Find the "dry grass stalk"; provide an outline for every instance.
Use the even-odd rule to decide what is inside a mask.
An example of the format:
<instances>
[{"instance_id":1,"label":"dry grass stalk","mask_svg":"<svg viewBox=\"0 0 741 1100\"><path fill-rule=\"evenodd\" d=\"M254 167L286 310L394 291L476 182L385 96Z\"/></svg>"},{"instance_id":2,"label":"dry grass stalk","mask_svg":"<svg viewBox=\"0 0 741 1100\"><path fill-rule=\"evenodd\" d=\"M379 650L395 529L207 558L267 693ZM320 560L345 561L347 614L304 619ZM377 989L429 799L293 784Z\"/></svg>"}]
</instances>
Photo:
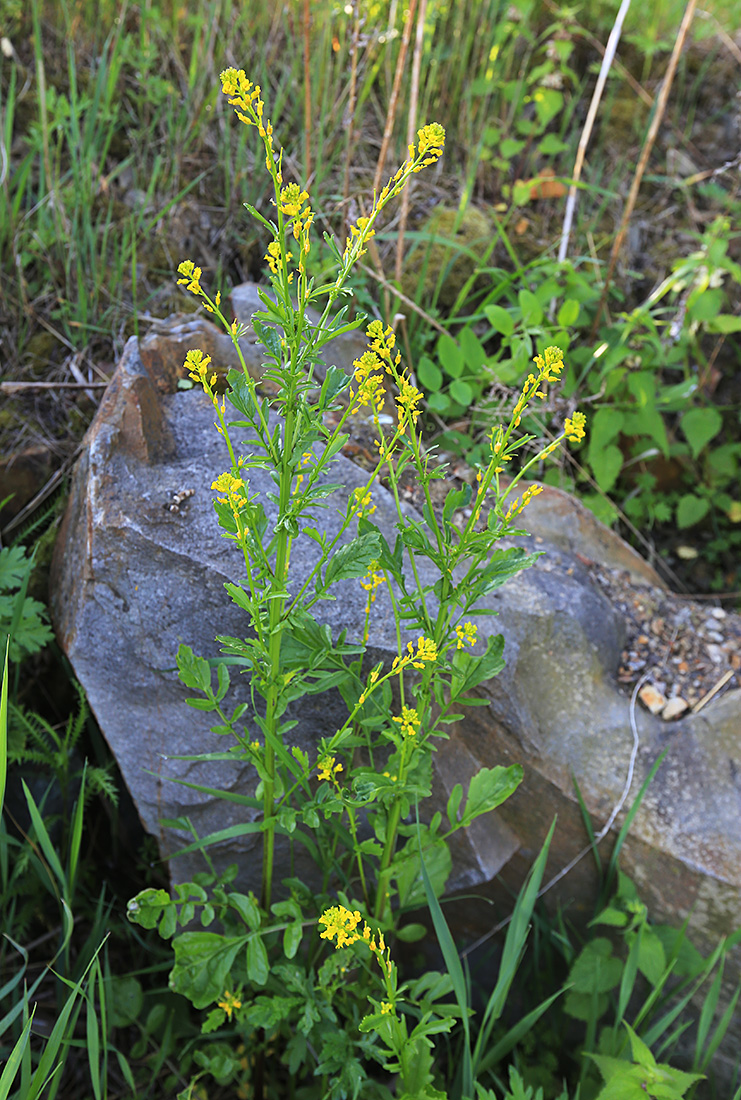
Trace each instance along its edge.
<instances>
[{"instance_id":1,"label":"dry grass stalk","mask_svg":"<svg viewBox=\"0 0 741 1100\"><path fill-rule=\"evenodd\" d=\"M590 340L594 340L605 304L611 280L635 205L643 176L665 112L668 99L678 63L692 20L697 0L689 0L674 45L665 77L658 95L654 112L644 143L625 206L618 231L614 239L608 268L600 300L590 334Z\"/></svg>"}]
</instances>

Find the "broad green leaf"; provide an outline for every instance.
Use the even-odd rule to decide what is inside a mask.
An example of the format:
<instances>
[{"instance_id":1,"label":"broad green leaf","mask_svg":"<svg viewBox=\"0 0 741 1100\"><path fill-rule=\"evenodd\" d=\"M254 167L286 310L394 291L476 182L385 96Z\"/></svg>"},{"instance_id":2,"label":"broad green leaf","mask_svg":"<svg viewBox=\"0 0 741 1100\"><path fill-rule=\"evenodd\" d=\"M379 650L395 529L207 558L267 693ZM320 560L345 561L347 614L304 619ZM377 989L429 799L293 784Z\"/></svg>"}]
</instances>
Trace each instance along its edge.
<instances>
[{"instance_id":1,"label":"broad green leaf","mask_svg":"<svg viewBox=\"0 0 741 1100\"><path fill-rule=\"evenodd\" d=\"M662 942L650 927L644 927L641 938L638 961L638 968L651 983L658 984L666 965L666 959Z\"/></svg>"},{"instance_id":2,"label":"broad green leaf","mask_svg":"<svg viewBox=\"0 0 741 1100\"><path fill-rule=\"evenodd\" d=\"M543 309L534 293L522 287L518 293L518 299L522 314L524 324L529 327L534 327L538 326L542 323L544 314Z\"/></svg>"},{"instance_id":3,"label":"broad green leaf","mask_svg":"<svg viewBox=\"0 0 741 1100\"><path fill-rule=\"evenodd\" d=\"M419 383L429 394L437 393L441 388L443 384L443 374L435 362L427 356L422 355L416 366L416 376Z\"/></svg>"},{"instance_id":4,"label":"broad green leaf","mask_svg":"<svg viewBox=\"0 0 741 1100\"><path fill-rule=\"evenodd\" d=\"M710 321L717 317L722 308L724 300L724 291L720 288L709 288L693 298L687 309L688 319L696 321Z\"/></svg>"},{"instance_id":5,"label":"broad green leaf","mask_svg":"<svg viewBox=\"0 0 741 1100\"><path fill-rule=\"evenodd\" d=\"M129 975L119 977L113 976L106 980L106 1000L109 1023L115 1027L128 1027L138 1019L143 1005L143 993L141 984L135 977Z\"/></svg>"},{"instance_id":6,"label":"broad green leaf","mask_svg":"<svg viewBox=\"0 0 741 1100\"><path fill-rule=\"evenodd\" d=\"M578 318L580 310L580 305L578 301L574 299L566 299L558 310L557 319L559 326L564 328L568 328L575 324Z\"/></svg>"},{"instance_id":7,"label":"broad green leaf","mask_svg":"<svg viewBox=\"0 0 741 1100\"><path fill-rule=\"evenodd\" d=\"M590 462L592 447L599 449L603 448L609 443L621 432L624 422L624 417L622 412L610 406L604 406L596 410L590 421L589 429L590 445Z\"/></svg>"},{"instance_id":8,"label":"broad green leaf","mask_svg":"<svg viewBox=\"0 0 741 1100\"><path fill-rule=\"evenodd\" d=\"M487 363L487 355L481 342L471 327L466 327L461 330L458 338L460 346L464 356L465 362L470 372L477 376L481 373L482 367Z\"/></svg>"},{"instance_id":9,"label":"broad green leaf","mask_svg":"<svg viewBox=\"0 0 741 1100\"><path fill-rule=\"evenodd\" d=\"M437 355L444 370L450 377L457 378L463 373L465 363L463 354L458 344L449 334L443 333L438 339L436 347Z\"/></svg>"},{"instance_id":10,"label":"broad green leaf","mask_svg":"<svg viewBox=\"0 0 741 1100\"><path fill-rule=\"evenodd\" d=\"M171 989L186 996L196 1008L205 1008L218 1000L229 986L229 977L234 960L248 937L228 937L211 932L183 932L172 941L175 954L175 964L170 974L169 983ZM259 940L259 936L251 936L249 943Z\"/></svg>"},{"instance_id":11,"label":"broad green leaf","mask_svg":"<svg viewBox=\"0 0 741 1100\"><path fill-rule=\"evenodd\" d=\"M710 502L705 498L699 497L692 494L685 494L678 502L676 514L678 528L685 529L694 525L702 520L708 512L710 507Z\"/></svg>"},{"instance_id":12,"label":"broad green leaf","mask_svg":"<svg viewBox=\"0 0 741 1100\"><path fill-rule=\"evenodd\" d=\"M694 408L685 413L681 420L681 428L690 445L693 457L696 458L705 447L721 430L723 426L723 419L719 411L711 405L703 408Z\"/></svg>"},{"instance_id":13,"label":"broad green leaf","mask_svg":"<svg viewBox=\"0 0 741 1100\"><path fill-rule=\"evenodd\" d=\"M461 825L466 826L479 816L496 808L512 795L522 781L523 770L521 765L516 764L508 767L498 765L491 769L483 768L471 778L466 801L461 819Z\"/></svg>"},{"instance_id":14,"label":"broad green leaf","mask_svg":"<svg viewBox=\"0 0 741 1100\"><path fill-rule=\"evenodd\" d=\"M327 566L324 580L325 588L341 580L363 577L368 571L371 562L379 558L381 551L381 543L377 534L370 532L353 540L339 549L330 560Z\"/></svg>"},{"instance_id":15,"label":"broad green leaf","mask_svg":"<svg viewBox=\"0 0 741 1100\"><path fill-rule=\"evenodd\" d=\"M608 992L618 985L621 978L623 965L620 959L613 956L610 940L597 937L586 944L572 965L568 980L575 992L588 994Z\"/></svg>"},{"instance_id":16,"label":"broad green leaf","mask_svg":"<svg viewBox=\"0 0 741 1100\"><path fill-rule=\"evenodd\" d=\"M449 392L454 401L466 408L470 407L473 403L474 399L474 393L472 387L466 382L456 378L451 384Z\"/></svg>"},{"instance_id":17,"label":"broad green leaf","mask_svg":"<svg viewBox=\"0 0 741 1100\"><path fill-rule=\"evenodd\" d=\"M720 314L709 321L706 327L708 332L726 334L741 332L741 317L727 314Z\"/></svg>"},{"instance_id":18,"label":"broad green leaf","mask_svg":"<svg viewBox=\"0 0 741 1100\"><path fill-rule=\"evenodd\" d=\"M396 881L399 893L399 905L406 908L417 908L425 902L425 894L421 874L421 863L418 844L416 837L410 839L401 851L397 853L392 864L392 876ZM424 863L430 882L437 897L442 894L452 867L452 861L447 843L441 840L430 841L426 828L422 827L422 843Z\"/></svg>"},{"instance_id":19,"label":"broad green leaf","mask_svg":"<svg viewBox=\"0 0 741 1100\"><path fill-rule=\"evenodd\" d=\"M211 686L211 672L208 661L204 658L195 656L192 650L188 645L180 644L176 658L180 680L186 687L207 692Z\"/></svg>"},{"instance_id":20,"label":"broad green leaf","mask_svg":"<svg viewBox=\"0 0 741 1100\"><path fill-rule=\"evenodd\" d=\"M514 331L515 323L512 313L506 309L496 304L484 305L484 312L493 329L507 338L512 335Z\"/></svg>"},{"instance_id":21,"label":"broad green leaf","mask_svg":"<svg viewBox=\"0 0 741 1100\"><path fill-rule=\"evenodd\" d=\"M270 970L267 952L261 936L255 933L248 941L246 961L248 978L255 984L261 986L267 982Z\"/></svg>"},{"instance_id":22,"label":"broad green leaf","mask_svg":"<svg viewBox=\"0 0 741 1100\"><path fill-rule=\"evenodd\" d=\"M616 445L609 445L600 449L590 449L589 461L596 481L599 487L603 492L608 493L613 487L622 469L624 459L621 450Z\"/></svg>"}]
</instances>

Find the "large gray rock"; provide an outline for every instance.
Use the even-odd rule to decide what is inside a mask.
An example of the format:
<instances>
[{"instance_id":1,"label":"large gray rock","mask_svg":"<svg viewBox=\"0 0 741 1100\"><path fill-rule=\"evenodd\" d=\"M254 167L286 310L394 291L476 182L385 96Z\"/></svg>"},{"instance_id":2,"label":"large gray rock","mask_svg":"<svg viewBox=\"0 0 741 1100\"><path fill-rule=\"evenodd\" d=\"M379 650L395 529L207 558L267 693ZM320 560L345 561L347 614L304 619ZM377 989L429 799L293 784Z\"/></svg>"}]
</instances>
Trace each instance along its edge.
<instances>
[{"instance_id":1,"label":"large gray rock","mask_svg":"<svg viewBox=\"0 0 741 1100\"><path fill-rule=\"evenodd\" d=\"M241 820L239 809L172 780L250 793L254 777L228 763L194 764L174 757L224 747L209 729L209 717L183 704L187 693L174 673L175 655L181 641L203 656L217 656L216 634L244 635L245 615L228 600L222 584L240 574L238 553L217 527L208 486L227 465L209 402L197 391L168 393L162 366L205 340L219 347L216 331L198 320L200 340L183 345L182 330L175 332L173 353L166 331L149 340L149 351L130 340L90 431L74 475L69 506L57 545L52 581L52 611L55 627L118 763L146 828L157 838L163 856L171 856L183 841L161 821L188 815L201 836ZM457 844L451 887L473 887L501 899L492 880L499 872L510 887L520 882L555 813L559 819L549 862L549 874L564 866L584 845L585 835L573 786L574 777L597 827L606 820L622 792L634 743L629 698L614 679L626 633L625 620L593 578L590 560L630 575L635 585L661 586L653 570L573 498L549 488L527 507L528 543L546 554L496 594L498 617L479 620L479 634L504 633L506 670L483 690L490 706L471 709L436 755L436 796L442 805L455 782L465 783L481 765L523 763L525 783L497 813L479 820ZM634 716L639 745L628 807L659 752L668 747L668 756L649 788L623 850L623 867L634 877L651 912L679 923L689 913L698 945L708 947L741 924L741 693L735 690L671 725L640 708ZM341 599L320 606L335 635L345 627L351 639L362 635L365 595L355 582L346 582ZM311 753L318 735L335 731L340 711L330 699L312 697L302 706L295 740ZM591 856L560 882L552 895L587 910L594 898ZM378 598L368 645L383 658L396 652L389 604ZM475 938L493 924L490 905L464 902L455 917L461 934ZM243 881L258 881L256 847L249 841L214 851L218 863L239 859ZM333 476L349 491L367 480L363 470L341 455ZM395 513L388 493L375 489L376 520L391 540ZM311 566L313 545L298 539L292 563L298 577ZM203 865L193 854L173 861L173 875L181 880ZM195 490L176 512L169 507L186 488ZM328 531L336 530L338 519L332 507L324 513ZM262 492L273 484L256 474L251 485Z\"/></svg>"}]
</instances>

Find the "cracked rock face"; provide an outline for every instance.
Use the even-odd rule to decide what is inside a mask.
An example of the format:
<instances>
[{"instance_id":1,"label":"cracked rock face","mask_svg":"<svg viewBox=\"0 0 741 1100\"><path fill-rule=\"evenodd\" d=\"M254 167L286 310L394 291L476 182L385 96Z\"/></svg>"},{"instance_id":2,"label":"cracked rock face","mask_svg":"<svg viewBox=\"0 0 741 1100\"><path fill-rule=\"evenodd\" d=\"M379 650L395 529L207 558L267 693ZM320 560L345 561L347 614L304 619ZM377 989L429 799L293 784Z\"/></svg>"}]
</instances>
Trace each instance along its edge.
<instances>
[{"instance_id":1,"label":"cracked rock face","mask_svg":"<svg viewBox=\"0 0 741 1100\"><path fill-rule=\"evenodd\" d=\"M90 431L74 474L69 505L57 545L52 577L52 611L55 628L124 776L144 825L168 858L182 846L184 834L164 827L161 820L188 816L201 837L240 821L241 808L192 790L193 783L252 794L254 776L228 762L196 763L175 757L224 749L223 740L209 732L209 717L183 703L187 695L173 668L181 641L206 658L219 655L215 634L245 635L245 614L228 600L223 584L240 576L239 553L217 526L208 486L227 464L209 400L195 390L174 392L175 364L190 346L220 347L218 335L207 322L190 320L143 341L130 340ZM521 762L526 772L522 787L497 812L477 821L456 844L450 888L477 890L503 904L505 896L491 879L500 874L509 888L519 885L555 814L559 817L545 879L565 865L587 843L572 780L576 780L597 832L621 797L634 747L629 697L615 680L627 634L624 616L593 577L589 564L631 575L632 583L662 586L651 568L572 497L548 488L528 506L526 546L545 552L536 565L496 592L496 616L479 619L479 634L504 633L506 670L483 688L489 706L472 708L434 755L434 798L443 811L450 790L483 766ZM705 950L741 924L741 691L734 690L670 724L639 708L633 715L638 747L630 792L617 828L659 753L668 754L648 789L623 849L622 864L654 916L680 923L691 910L695 941ZM291 737L315 758L314 743L341 723L339 702L325 696L306 699ZM362 637L366 593L350 580L337 600L320 605L334 636L346 627L349 639ZM595 882L591 855L559 883L552 895L590 916ZM218 865L239 861L241 886L259 885L259 854L253 835L211 851ZM391 608L379 593L368 643L375 660L396 654ZM494 923L491 905L468 900L452 909L461 936L476 938ZM364 470L340 454L332 478L350 491L367 480ZM380 487L374 490L375 520L393 540L393 499ZM310 568L314 542L298 539L292 560L296 581ZM170 873L180 881L204 866L197 853L173 859ZM265 492L273 482L254 470L252 490ZM330 532L339 522L332 507L322 514ZM347 347L337 350L336 363L349 367Z\"/></svg>"}]
</instances>

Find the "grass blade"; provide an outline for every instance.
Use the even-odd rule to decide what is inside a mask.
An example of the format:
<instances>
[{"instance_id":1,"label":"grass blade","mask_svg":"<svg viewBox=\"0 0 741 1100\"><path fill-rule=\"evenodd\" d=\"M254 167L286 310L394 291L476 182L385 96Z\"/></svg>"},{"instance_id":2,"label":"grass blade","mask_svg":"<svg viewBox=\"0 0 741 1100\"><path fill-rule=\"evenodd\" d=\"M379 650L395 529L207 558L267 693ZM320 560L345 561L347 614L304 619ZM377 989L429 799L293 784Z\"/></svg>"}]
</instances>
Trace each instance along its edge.
<instances>
[{"instance_id":1,"label":"grass blade","mask_svg":"<svg viewBox=\"0 0 741 1100\"><path fill-rule=\"evenodd\" d=\"M0 691L0 815L3 808L7 774L7 726L8 704L8 657L10 641L9 634L6 642L2 684Z\"/></svg>"},{"instance_id":2,"label":"grass blade","mask_svg":"<svg viewBox=\"0 0 741 1100\"><path fill-rule=\"evenodd\" d=\"M446 967L451 978L456 999L461 1012L464 1034L464 1049L461 1067L462 1081L461 1095L463 1100L473 1100L473 1079L470 1038L468 987L459 955L443 912L429 878L424 861L421 842L421 834L417 805L417 833L422 881L434 928Z\"/></svg>"}]
</instances>

